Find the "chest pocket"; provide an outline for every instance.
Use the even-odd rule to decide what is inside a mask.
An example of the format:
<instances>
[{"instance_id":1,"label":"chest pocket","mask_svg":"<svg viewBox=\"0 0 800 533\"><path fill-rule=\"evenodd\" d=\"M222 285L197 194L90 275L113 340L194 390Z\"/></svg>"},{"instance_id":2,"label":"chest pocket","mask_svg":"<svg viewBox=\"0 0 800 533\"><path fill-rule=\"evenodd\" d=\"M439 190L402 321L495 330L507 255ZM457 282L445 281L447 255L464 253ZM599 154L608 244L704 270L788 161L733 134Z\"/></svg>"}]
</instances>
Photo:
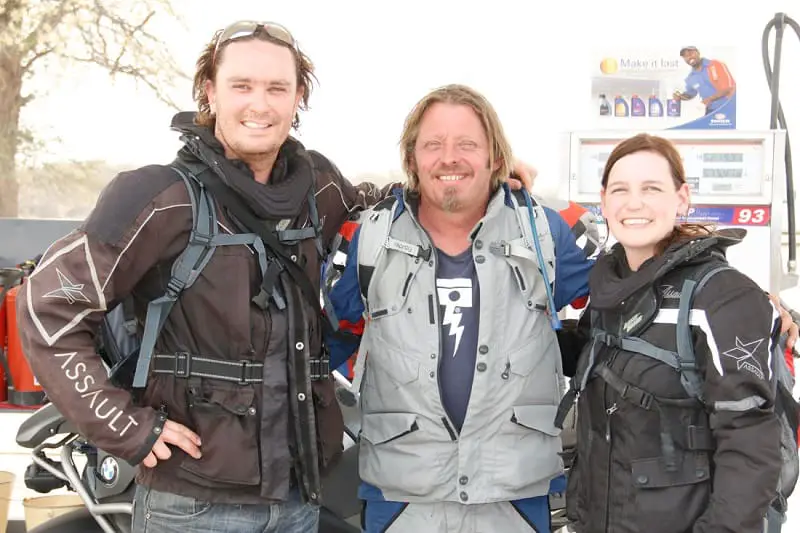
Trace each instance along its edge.
<instances>
[{"instance_id":1,"label":"chest pocket","mask_svg":"<svg viewBox=\"0 0 800 533\"><path fill-rule=\"evenodd\" d=\"M516 191L511 194L509 206L513 208L518 237L514 239L495 241L490 244L490 252L503 258L510 268L512 277L525 306L530 310L543 310L547 307L548 301L554 290L556 270L555 259L555 249L549 223L544 209L526 194Z\"/></svg>"},{"instance_id":2,"label":"chest pocket","mask_svg":"<svg viewBox=\"0 0 800 533\"><path fill-rule=\"evenodd\" d=\"M542 310L547 306L547 291L544 284L545 276L552 290L554 286L555 274L555 261L552 244L549 235L540 236L542 257L545 266L541 269L538 254L527 245L525 238L520 238L509 241L501 241L493 242L490 246L490 252L503 258L510 268L515 285L529 310L537 309Z\"/></svg>"},{"instance_id":3,"label":"chest pocket","mask_svg":"<svg viewBox=\"0 0 800 533\"><path fill-rule=\"evenodd\" d=\"M370 319L376 320L394 316L405 308L410 293L420 269L430 256L430 249L424 249L420 246L407 243L388 237L382 249L378 254L374 268L359 266L359 281L368 296L366 304ZM371 273L376 270L380 272L380 277L373 280Z\"/></svg>"}]
</instances>

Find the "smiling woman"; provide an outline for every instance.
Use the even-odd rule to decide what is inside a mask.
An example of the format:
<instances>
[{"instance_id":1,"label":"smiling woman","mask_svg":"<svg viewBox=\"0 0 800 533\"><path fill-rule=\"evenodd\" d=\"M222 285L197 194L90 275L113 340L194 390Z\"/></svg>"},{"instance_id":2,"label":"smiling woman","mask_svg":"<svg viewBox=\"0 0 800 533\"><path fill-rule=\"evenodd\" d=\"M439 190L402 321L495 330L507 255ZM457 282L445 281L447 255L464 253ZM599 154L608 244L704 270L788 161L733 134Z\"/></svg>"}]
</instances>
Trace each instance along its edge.
<instances>
[{"instance_id":1,"label":"smiling woman","mask_svg":"<svg viewBox=\"0 0 800 533\"><path fill-rule=\"evenodd\" d=\"M688 209L690 196L680 155L669 140L641 133L618 144L606 162L602 179L602 212L617 243L596 261L590 275L589 327L595 339L581 355L568 398L577 400L577 454L568 478L567 513L581 533L618 532L677 533L687 531L710 531L712 527L745 533L762 533L766 510L781 497L776 490L782 471L782 432L777 413L783 409L774 376L783 357L773 358L781 326L778 310L755 282L728 264L725 250L741 241L741 230L715 230L705 226L678 222ZM747 487L732 481L747 478Z\"/></svg>"},{"instance_id":2,"label":"smiling woman","mask_svg":"<svg viewBox=\"0 0 800 533\"><path fill-rule=\"evenodd\" d=\"M709 235L713 227L700 224L681 224L676 221L686 216L690 201L690 192L680 154L669 140L643 133L625 140L617 146L608 158L602 177L601 208L611 233L623 247L630 268L635 271L647 260L665 250L669 245L681 240L687 240L699 235Z\"/></svg>"}]
</instances>

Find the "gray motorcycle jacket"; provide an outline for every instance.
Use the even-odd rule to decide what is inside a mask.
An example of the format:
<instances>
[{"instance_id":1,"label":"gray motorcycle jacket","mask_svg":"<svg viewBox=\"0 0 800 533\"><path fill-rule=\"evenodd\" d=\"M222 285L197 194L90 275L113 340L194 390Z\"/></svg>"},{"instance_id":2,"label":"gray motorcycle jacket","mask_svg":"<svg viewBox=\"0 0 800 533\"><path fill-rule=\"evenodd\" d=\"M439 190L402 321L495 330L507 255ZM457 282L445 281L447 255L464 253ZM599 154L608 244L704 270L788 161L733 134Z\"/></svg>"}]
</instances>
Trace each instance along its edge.
<instances>
[{"instance_id":1,"label":"gray motorcycle jacket","mask_svg":"<svg viewBox=\"0 0 800 533\"><path fill-rule=\"evenodd\" d=\"M441 347L436 281L436 255L429 237L416 219L416 197L406 191L401 198L386 200L363 215L355 254L351 250L345 275L330 295L335 302L359 300L366 322L355 369L363 416L360 457L361 480L379 488L387 500L411 502L451 501L471 504L513 500L547 494L550 480L562 472L560 436L553 422L560 395L561 360L556 337L545 310L548 306L544 279L533 249L525 206L504 188L492 196L485 216L471 233L471 248L479 282L480 314L475 373L466 418L458 433L442 405L439 378ZM543 207L536 204L534 211L543 267L551 284L557 279L552 217L548 218ZM583 265L587 260L572 240L572 246ZM358 297L353 292L355 269L360 287ZM563 221L557 228L569 237L569 229ZM350 265L357 255L357 269Z\"/></svg>"}]
</instances>

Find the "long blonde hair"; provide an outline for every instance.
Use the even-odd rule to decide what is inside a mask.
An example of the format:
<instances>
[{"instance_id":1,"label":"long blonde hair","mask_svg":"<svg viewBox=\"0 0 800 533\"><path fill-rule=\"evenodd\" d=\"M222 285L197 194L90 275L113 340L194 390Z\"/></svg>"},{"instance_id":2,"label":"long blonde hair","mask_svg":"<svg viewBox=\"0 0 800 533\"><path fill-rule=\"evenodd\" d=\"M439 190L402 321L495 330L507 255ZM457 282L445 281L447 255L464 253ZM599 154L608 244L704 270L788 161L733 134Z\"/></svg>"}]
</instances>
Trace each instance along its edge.
<instances>
[{"instance_id":1,"label":"long blonde hair","mask_svg":"<svg viewBox=\"0 0 800 533\"><path fill-rule=\"evenodd\" d=\"M489 168L498 167L492 174L491 186L494 191L507 179L511 171L513 158L512 151L496 112L485 97L470 87L457 84L451 84L437 89L429 93L417 103L406 118L400 142L402 165L408 179L407 186L412 192L418 189L419 179L414 169L414 152L422 120L427 110L436 103L442 103L468 106L473 109L480 120L489 141Z\"/></svg>"}]
</instances>

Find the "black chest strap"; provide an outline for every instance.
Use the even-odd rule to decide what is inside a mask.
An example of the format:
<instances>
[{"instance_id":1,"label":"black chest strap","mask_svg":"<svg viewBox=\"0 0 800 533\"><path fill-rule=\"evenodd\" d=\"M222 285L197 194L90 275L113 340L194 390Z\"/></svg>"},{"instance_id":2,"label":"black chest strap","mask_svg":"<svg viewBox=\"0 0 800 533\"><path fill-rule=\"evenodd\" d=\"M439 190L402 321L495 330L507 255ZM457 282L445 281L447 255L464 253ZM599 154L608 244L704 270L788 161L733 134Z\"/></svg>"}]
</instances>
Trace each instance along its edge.
<instances>
[{"instance_id":1,"label":"black chest strap","mask_svg":"<svg viewBox=\"0 0 800 533\"><path fill-rule=\"evenodd\" d=\"M702 405L697 398L666 398L658 396L628 382L613 371L604 363L600 363L595 370L595 374L620 396L619 398L639 408L658 413L660 424L660 439L662 455L666 471L676 471L678 467L675 440L675 436L683 433L685 441L682 445L689 450L700 450L709 451L714 449L713 438L710 428L702 426L692 425L677 428L667 410L671 408L702 410Z\"/></svg>"}]
</instances>

